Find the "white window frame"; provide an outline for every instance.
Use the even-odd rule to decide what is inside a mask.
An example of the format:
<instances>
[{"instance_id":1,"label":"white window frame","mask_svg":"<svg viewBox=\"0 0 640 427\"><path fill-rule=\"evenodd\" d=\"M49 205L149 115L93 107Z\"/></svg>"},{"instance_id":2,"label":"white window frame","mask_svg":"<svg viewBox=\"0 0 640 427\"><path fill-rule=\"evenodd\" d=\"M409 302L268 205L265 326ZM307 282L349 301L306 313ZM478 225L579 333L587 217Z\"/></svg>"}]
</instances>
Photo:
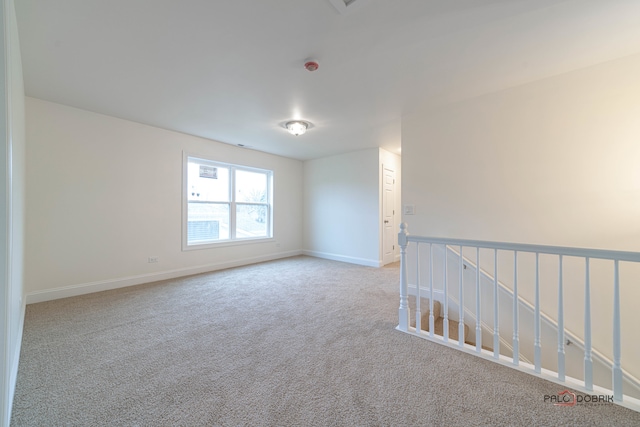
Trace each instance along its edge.
<instances>
[{"instance_id":1,"label":"white window frame","mask_svg":"<svg viewBox=\"0 0 640 427\"><path fill-rule=\"evenodd\" d=\"M205 156L195 155L183 152L182 208L182 250L185 251L253 243L273 241L273 171L265 169L258 168L210 160ZM220 240L212 242L196 243L188 244L188 163L190 159L215 167L229 168L229 202L208 202L214 204L229 204L229 239ZM267 229L267 236L261 237L250 237L240 238L236 237L236 205L262 205L266 207L268 220ZM267 175L267 201L262 203L258 202L236 202L235 185L235 171L243 171L263 173Z\"/></svg>"}]
</instances>

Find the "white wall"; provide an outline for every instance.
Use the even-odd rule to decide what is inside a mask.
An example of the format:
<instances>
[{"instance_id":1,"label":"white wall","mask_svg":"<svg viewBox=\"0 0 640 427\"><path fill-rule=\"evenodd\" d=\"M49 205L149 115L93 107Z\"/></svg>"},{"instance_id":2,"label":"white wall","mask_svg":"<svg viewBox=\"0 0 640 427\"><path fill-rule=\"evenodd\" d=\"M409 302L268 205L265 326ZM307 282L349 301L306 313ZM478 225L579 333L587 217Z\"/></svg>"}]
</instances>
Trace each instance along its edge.
<instances>
[{"instance_id":1,"label":"white wall","mask_svg":"<svg viewBox=\"0 0 640 427\"><path fill-rule=\"evenodd\" d=\"M424 112L403 120L403 195L406 204L416 204L417 215L407 218L412 232L431 235L633 250L640 250L640 168L640 145L637 140L640 133L640 54L630 57L466 101L432 113Z\"/></svg>"},{"instance_id":2,"label":"white wall","mask_svg":"<svg viewBox=\"0 0 640 427\"><path fill-rule=\"evenodd\" d=\"M403 203L416 205L416 215L403 217L413 234L488 240L640 251L640 103L640 54L461 102L436 111L425 111L404 119L402 129L402 185ZM623 364L637 376L640 372L635 355L640 354L640 338L634 325L640 322L636 314L640 291L636 283L622 288L623 332ZM583 299L582 280L575 284L565 283L567 327L581 335ZM592 285L592 309L603 319L611 319L611 273L607 272L607 280L594 279ZM594 346L607 355L611 353L611 326L594 323ZM543 311L555 319L555 281L543 281L542 293ZM531 277L523 278L520 284L521 295L529 301L533 300ZM554 268L542 272L543 276L554 276Z\"/></svg>"},{"instance_id":3,"label":"white wall","mask_svg":"<svg viewBox=\"0 0 640 427\"><path fill-rule=\"evenodd\" d=\"M381 261L380 246L380 211L379 148L372 148L308 161L304 161L304 250L306 254L353 263L372 266L379 266Z\"/></svg>"},{"instance_id":4,"label":"white wall","mask_svg":"<svg viewBox=\"0 0 640 427\"><path fill-rule=\"evenodd\" d=\"M0 201L0 284L2 291L2 301L0 305L0 327L2 331L1 354L0 425L9 425L12 404L17 374L24 316L23 279L24 202L25 142L24 89L17 27L13 0L4 0L0 8L1 38L2 53L0 57L0 97L3 101L0 105L0 127L3 131L0 135L0 187L4 189Z\"/></svg>"},{"instance_id":5,"label":"white wall","mask_svg":"<svg viewBox=\"0 0 640 427\"><path fill-rule=\"evenodd\" d=\"M264 260L299 254L302 247L302 162L152 127L27 97L27 186L26 287L29 303L38 301L134 284ZM256 243L201 250L181 251L182 150L190 154L220 161L274 170L274 241ZM160 261L149 265L147 258L156 255Z\"/></svg>"}]
</instances>

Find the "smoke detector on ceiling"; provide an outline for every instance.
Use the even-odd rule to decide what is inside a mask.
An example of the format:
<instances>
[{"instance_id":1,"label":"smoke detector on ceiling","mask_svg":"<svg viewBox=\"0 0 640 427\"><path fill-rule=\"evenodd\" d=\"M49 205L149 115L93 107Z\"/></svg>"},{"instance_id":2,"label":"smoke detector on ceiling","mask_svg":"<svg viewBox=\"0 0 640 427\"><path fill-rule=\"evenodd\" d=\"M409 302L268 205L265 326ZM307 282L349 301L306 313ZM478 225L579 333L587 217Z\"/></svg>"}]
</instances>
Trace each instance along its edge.
<instances>
[{"instance_id":1,"label":"smoke detector on ceiling","mask_svg":"<svg viewBox=\"0 0 640 427\"><path fill-rule=\"evenodd\" d=\"M319 64L315 61L311 60L309 60L305 62L304 67L306 70L311 72L315 71L319 68Z\"/></svg>"}]
</instances>

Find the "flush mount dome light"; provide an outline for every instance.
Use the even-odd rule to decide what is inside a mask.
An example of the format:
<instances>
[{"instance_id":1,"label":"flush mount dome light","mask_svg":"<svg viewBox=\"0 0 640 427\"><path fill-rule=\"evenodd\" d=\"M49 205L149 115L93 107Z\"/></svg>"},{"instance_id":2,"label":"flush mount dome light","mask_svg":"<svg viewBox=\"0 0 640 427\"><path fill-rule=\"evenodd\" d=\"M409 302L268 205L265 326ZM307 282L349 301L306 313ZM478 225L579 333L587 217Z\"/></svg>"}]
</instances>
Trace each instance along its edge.
<instances>
[{"instance_id":1,"label":"flush mount dome light","mask_svg":"<svg viewBox=\"0 0 640 427\"><path fill-rule=\"evenodd\" d=\"M286 129L293 135L298 136L304 134L309 127L309 123L303 121L297 120L295 121L290 121L285 124Z\"/></svg>"}]
</instances>

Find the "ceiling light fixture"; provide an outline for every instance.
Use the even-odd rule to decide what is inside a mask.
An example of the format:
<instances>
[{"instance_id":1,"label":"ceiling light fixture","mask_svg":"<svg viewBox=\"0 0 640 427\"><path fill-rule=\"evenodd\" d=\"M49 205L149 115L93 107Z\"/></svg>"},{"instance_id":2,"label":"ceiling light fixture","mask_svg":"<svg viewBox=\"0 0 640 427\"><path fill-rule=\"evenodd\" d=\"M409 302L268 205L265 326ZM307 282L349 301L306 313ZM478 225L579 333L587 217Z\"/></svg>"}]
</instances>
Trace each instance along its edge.
<instances>
[{"instance_id":1,"label":"ceiling light fixture","mask_svg":"<svg viewBox=\"0 0 640 427\"><path fill-rule=\"evenodd\" d=\"M298 136L304 134L309 127L309 123L303 121L297 120L293 121L290 121L285 124L286 129L293 135Z\"/></svg>"}]
</instances>

